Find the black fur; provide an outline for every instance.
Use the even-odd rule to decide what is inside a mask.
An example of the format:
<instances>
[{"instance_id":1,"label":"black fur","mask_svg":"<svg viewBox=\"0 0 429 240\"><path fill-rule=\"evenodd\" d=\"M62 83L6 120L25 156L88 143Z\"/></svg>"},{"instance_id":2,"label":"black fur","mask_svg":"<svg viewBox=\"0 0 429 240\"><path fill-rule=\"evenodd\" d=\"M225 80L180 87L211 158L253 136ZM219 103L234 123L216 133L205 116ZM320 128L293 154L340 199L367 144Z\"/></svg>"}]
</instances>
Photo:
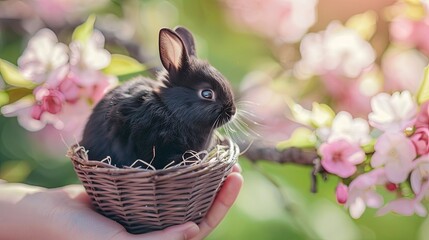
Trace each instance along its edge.
<instances>
[{"instance_id":1,"label":"black fur","mask_svg":"<svg viewBox=\"0 0 429 240\"><path fill-rule=\"evenodd\" d=\"M158 170L173 161L177 162L181 161L183 153L189 150L200 151L208 148L212 142L214 130L231 119L235 112L234 98L229 82L214 68L206 62L196 58L192 35L185 28L179 28L177 33L167 29L161 29L160 36L167 33L169 37L176 37L180 39L183 55L180 59L180 66L175 66L167 56L160 40L160 52L162 63L167 70L162 73L157 81L145 78L139 78L121 85L110 92L98 103L88 121L80 144L86 148L90 159L95 160L100 160L110 155L113 164L120 166L129 166L138 159L150 162ZM214 102L200 97L200 89L212 89L216 98ZM187 49L193 54L188 54ZM183 39L185 35L187 39Z\"/></svg>"}]
</instances>

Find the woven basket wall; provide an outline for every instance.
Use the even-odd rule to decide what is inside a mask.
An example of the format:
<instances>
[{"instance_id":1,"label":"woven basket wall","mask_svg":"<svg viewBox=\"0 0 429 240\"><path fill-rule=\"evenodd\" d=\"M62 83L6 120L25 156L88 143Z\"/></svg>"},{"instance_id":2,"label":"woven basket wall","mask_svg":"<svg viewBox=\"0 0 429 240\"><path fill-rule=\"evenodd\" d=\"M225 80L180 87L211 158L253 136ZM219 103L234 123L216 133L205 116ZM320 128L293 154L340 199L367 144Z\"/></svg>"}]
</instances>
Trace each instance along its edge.
<instances>
[{"instance_id":1,"label":"woven basket wall","mask_svg":"<svg viewBox=\"0 0 429 240\"><path fill-rule=\"evenodd\" d=\"M140 168L118 168L107 163L88 160L87 153L83 147L74 146L70 149L68 154L72 161L76 172L92 201L97 211L109 218L118 222L124 226L128 232L137 234L160 230L170 226L184 223L190 221L200 223L211 206L218 191L237 160L239 152L238 146L230 141L224 146L220 145L201 159L186 165L181 164L160 170L155 170Z\"/></svg>"}]
</instances>

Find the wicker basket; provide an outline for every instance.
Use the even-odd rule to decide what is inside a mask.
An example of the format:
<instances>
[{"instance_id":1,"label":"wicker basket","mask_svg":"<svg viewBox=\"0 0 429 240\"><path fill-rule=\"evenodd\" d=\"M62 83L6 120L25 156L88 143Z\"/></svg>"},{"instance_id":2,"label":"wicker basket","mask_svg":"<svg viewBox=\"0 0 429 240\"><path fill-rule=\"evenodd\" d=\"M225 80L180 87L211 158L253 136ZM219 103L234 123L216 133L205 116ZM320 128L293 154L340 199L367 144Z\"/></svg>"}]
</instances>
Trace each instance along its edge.
<instances>
[{"instance_id":1,"label":"wicker basket","mask_svg":"<svg viewBox=\"0 0 429 240\"><path fill-rule=\"evenodd\" d=\"M118 222L124 226L128 232L137 234L160 230L170 226L192 221L198 224L202 221L213 202L217 192L232 169L237 160L239 152L238 146L231 141L227 141L226 144L220 144L210 152L204 152L192 155L194 160L187 160L177 165L160 170L156 170L141 168L118 168L105 162L88 160L87 153L82 146L74 146L67 152L73 163L75 171L83 184L97 211L109 218ZM199 160L195 160L195 156L199 156Z\"/></svg>"}]
</instances>

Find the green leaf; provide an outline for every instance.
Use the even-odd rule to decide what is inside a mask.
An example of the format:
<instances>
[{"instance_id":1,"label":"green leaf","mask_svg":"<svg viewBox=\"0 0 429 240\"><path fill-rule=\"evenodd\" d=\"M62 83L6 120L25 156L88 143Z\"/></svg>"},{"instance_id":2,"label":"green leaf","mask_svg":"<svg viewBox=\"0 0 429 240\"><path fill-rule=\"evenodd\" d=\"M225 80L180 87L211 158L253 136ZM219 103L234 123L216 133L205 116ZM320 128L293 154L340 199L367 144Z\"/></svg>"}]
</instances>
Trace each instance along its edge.
<instances>
[{"instance_id":1,"label":"green leaf","mask_svg":"<svg viewBox=\"0 0 429 240\"><path fill-rule=\"evenodd\" d=\"M18 87L22 87L31 89L35 87L36 85L32 82L24 77L19 71L17 67L6 60L0 59L0 72L5 82L10 85Z\"/></svg>"},{"instance_id":2,"label":"green leaf","mask_svg":"<svg viewBox=\"0 0 429 240\"><path fill-rule=\"evenodd\" d=\"M429 68L428 65L425 69L424 73L424 77L417 94L417 101L420 105L421 104L429 100L429 79L428 81L429 75Z\"/></svg>"},{"instance_id":3,"label":"green leaf","mask_svg":"<svg viewBox=\"0 0 429 240\"><path fill-rule=\"evenodd\" d=\"M141 72L137 72L129 74L117 76L117 77L120 83L121 82L125 82L131 79L135 78L139 76L145 76L143 75L144 71Z\"/></svg>"},{"instance_id":4,"label":"green leaf","mask_svg":"<svg viewBox=\"0 0 429 240\"><path fill-rule=\"evenodd\" d=\"M13 161L7 161L3 163L2 164L0 170L0 179L3 179L7 181L16 182L21 182L25 180L31 172L31 168L29 164L27 162L23 161L17 161L11 160Z\"/></svg>"},{"instance_id":5,"label":"green leaf","mask_svg":"<svg viewBox=\"0 0 429 240\"><path fill-rule=\"evenodd\" d=\"M0 91L0 106L1 106L5 105L9 103L9 94L8 96L7 92L3 91Z\"/></svg>"},{"instance_id":6,"label":"green leaf","mask_svg":"<svg viewBox=\"0 0 429 240\"><path fill-rule=\"evenodd\" d=\"M109 65L105 68L103 70L104 73L110 75L120 76L127 75L135 73L139 73L146 70L146 67L136 60L130 57L124 55L118 54L112 54L111 57L111 61Z\"/></svg>"},{"instance_id":7,"label":"green leaf","mask_svg":"<svg viewBox=\"0 0 429 240\"><path fill-rule=\"evenodd\" d=\"M76 28L73 33L72 36L72 40L75 41L79 41L85 43L91 36L93 32L94 26L95 21L96 19L95 15L90 15L86 21L82 24L77 27Z\"/></svg>"},{"instance_id":8,"label":"green leaf","mask_svg":"<svg viewBox=\"0 0 429 240\"><path fill-rule=\"evenodd\" d=\"M9 101L8 103L10 104L15 102L29 95L32 95L32 91L31 89L23 88L14 88L6 90L7 96L8 94Z\"/></svg>"},{"instance_id":9,"label":"green leaf","mask_svg":"<svg viewBox=\"0 0 429 240\"><path fill-rule=\"evenodd\" d=\"M314 132L309 129L304 127L301 127L296 129L288 140L281 142L277 144L277 149L281 150L292 147L303 148L314 148L316 143L316 137L314 133Z\"/></svg>"}]
</instances>

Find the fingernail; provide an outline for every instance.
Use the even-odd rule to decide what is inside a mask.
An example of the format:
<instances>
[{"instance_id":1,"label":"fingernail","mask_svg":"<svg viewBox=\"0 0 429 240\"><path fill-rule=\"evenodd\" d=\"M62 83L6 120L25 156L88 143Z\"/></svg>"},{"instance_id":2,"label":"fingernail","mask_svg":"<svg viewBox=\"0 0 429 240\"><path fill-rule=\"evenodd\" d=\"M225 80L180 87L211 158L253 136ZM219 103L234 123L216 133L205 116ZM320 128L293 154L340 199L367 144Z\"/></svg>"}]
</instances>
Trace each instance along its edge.
<instances>
[{"instance_id":1,"label":"fingernail","mask_svg":"<svg viewBox=\"0 0 429 240\"><path fill-rule=\"evenodd\" d=\"M236 162L235 167L237 171L237 172L241 173L242 171L242 169L239 163L237 163Z\"/></svg>"},{"instance_id":2,"label":"fingernail","mask_svg":"<svg viewBox=\"0 0 429 240\"><path fill-rule=\"evenodd\" d=\"M177 232L182 232L185 238L186 239L190 239L194 237L198 234L200 230L198 226L194 223L193 222L189 222L175 227L173 227L172 231Z\"/></svg>"},{"instance_id":3,"label":"fingernail","mask_svg":"<svg viewBox=\"0 0 429 240\"><path fill-rule=\"evenodd\" d=\"M185 239L190 239L194 237L198 234L200 230L198 226L196 224L192 223L192 225L184 231Z\"/></svg>"}]
</instances>

